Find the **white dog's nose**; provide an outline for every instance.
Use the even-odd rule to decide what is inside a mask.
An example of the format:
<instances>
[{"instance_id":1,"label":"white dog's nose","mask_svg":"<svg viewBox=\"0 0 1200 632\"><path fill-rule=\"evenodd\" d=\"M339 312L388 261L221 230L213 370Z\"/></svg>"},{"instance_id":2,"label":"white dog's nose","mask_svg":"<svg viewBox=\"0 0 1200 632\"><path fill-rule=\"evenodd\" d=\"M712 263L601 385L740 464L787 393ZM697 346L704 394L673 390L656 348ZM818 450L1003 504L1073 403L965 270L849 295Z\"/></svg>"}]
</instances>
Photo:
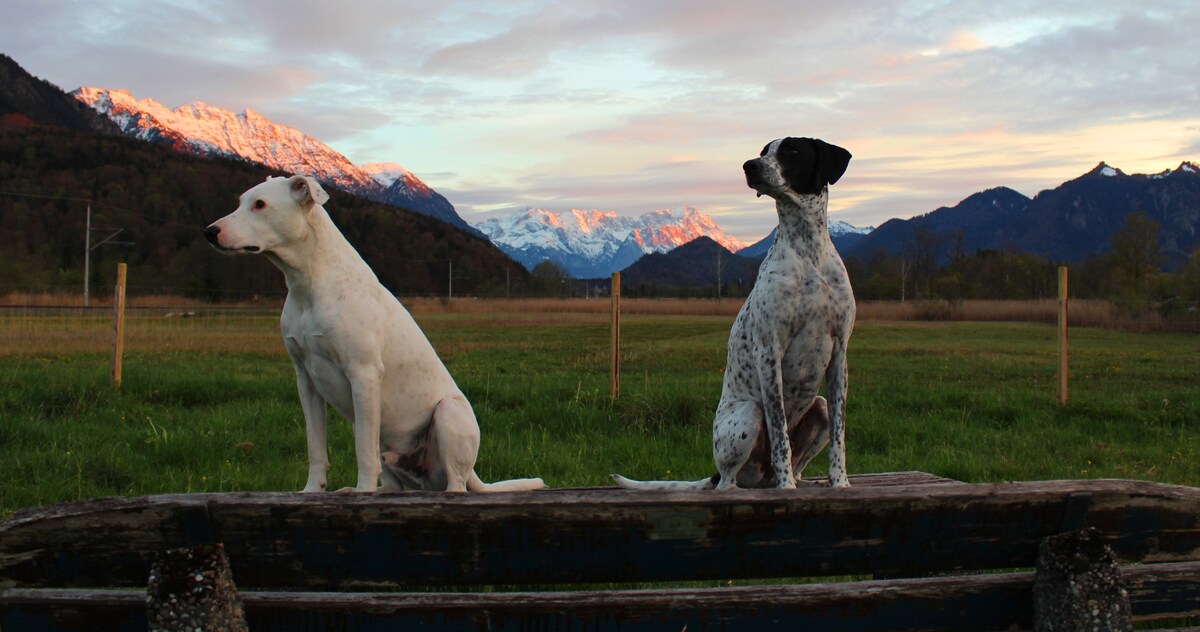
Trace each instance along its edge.
<instances>
[{"instance_id":1,"label":"white dog's nose","mask_svg":"<svg viewBox=\"0 0 1200 632\"><path fill-rule=\"evenodd\" d=\"M207 227L204 231L204 235L211 244L219 246L218 241L220 230L221 229L214 224Z\"/></svg>"}]
</instances>

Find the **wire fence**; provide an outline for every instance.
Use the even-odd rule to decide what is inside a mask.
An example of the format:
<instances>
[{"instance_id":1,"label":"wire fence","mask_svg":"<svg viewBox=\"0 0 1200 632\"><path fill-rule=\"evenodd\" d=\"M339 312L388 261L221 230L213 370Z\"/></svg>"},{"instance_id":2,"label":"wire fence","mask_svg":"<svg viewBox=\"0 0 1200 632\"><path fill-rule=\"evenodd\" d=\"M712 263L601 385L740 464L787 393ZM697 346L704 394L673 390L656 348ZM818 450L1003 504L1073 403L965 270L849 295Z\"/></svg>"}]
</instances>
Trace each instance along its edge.
<instances>
[{"instance_id":1,"label":"wire fence","mask_svg":"<svg viewBox=\"0 0 1200 632\"><path fill-rule=\"evenodd\" d=\"M166 296L130 294L125 319L125 338L128 351L191 352L284 352L279 342L279 315L284 296L264 297L236 304L206 303ZM18 298L0 296L0 355L57 353L61 351L106 353L111 350L113 335L112 296L96 297L88 308L81 305L82 296L65 294L43 295L23 294ZM1031 301L1005 301L917 302L866 301L858 303L858 322L928 322L987 321L1056 323L1057 301L1048 299ZM612 308L608 298L555 298L533 297L503 299L464 297L449 300L444 297L400 297L401 302L420 320L422 315L451 313L474 314L531 313L573 315L603 322ZM1200 314L1193 312L1166 315L1154 312L1126 313L1108 301L1071 300L1068 319L1071 327L1095 327L1144 332L1200 333ZM637 299L623 299L621 311L630 315L733 317L741 307L742 299ZM213 330L224 332L219 338L204 334Z\"/></svg>"}]
</instances>

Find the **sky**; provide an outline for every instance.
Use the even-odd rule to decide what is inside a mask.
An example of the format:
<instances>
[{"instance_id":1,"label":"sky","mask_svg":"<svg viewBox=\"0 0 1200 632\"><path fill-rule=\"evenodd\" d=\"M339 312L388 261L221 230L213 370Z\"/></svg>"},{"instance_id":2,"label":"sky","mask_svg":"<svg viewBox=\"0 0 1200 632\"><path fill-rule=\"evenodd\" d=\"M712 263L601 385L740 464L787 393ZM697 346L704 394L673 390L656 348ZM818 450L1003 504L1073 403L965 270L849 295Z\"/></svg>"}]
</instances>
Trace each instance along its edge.
<instances>
[{"instance_id":1,"label":"sky","mask_svg":"<svg viewBox=\"0 0 1200 632\"><path fill-rule=\"evenodd\" d=\"M1083 174L1102 160L1129 173L1152 173L1200 159L1200 58L1196 45L1200 1L860 0L666 0L350 1L4 0L0 48L33 74L70 91L80 86L121 88L172 107L199 100L237 112L247 108L316 137L356 162L399 162L451 201L464 218L475 223L497 212L534 207L555 211L583 208L637 215L658 209L691 206L711 215L725 231L750 243L766 234L776 222L773 204L746 188L741 166L773 138L809 135L846 148L854 155L845 177L831 188L830 217L862 227L925 213L991 187L1007 186L1030 196Z\"/></svg>"}]
</instances>

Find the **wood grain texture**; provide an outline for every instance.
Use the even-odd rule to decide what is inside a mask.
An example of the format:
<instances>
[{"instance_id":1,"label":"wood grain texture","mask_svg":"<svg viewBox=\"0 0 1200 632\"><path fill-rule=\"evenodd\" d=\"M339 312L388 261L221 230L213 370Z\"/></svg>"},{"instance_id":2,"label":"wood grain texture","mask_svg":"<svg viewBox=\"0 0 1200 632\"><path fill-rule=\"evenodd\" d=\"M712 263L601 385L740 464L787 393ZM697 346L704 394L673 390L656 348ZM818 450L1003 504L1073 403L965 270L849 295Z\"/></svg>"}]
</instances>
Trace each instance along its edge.
<instances>
[{"instance_id":1,"label":"wood grain texture","mask_svg":"<svg viewBox=\"0 0 1200 632\"><path fill-rule=\"evenodd\" d=\"M982 630L1031 630L1033 572L1007 574L822 584L714 588L494 593L321 593L243 592L250 629L260 631L436 629L441 630L529 630L564 631L605 629L642 630L726 630L784 627L833 631ZM18 630L146 630L144 595L132 590L12 589L7 596L9 610L21 610ZM1122 569L1136 619L1144 621L1170 616L1200 615L1200 562L1131 566Z\"/></svg>"},{"instance_id":2,"label":"wood grain texture","mask_svg":"<svg viewBox=\"0 0 1200 632\"><path fill-rule=\"evenodd\" d=\"M0 527L0 587L144 586L152 555L161 550L211 541L224 543L239 588L334 590L485 584L522 585L878 574L899 577L968 570L1033 567L1039 540L1070 528L1096 527L1123 562L1200 560L1200 490L1145 482L1096 480L992 484L916 484L723 492L634 492L603 489L464 495L412 493L367 496L335 494L201 494L99 499L18 512Z\"/></svg>"}]
</instances>

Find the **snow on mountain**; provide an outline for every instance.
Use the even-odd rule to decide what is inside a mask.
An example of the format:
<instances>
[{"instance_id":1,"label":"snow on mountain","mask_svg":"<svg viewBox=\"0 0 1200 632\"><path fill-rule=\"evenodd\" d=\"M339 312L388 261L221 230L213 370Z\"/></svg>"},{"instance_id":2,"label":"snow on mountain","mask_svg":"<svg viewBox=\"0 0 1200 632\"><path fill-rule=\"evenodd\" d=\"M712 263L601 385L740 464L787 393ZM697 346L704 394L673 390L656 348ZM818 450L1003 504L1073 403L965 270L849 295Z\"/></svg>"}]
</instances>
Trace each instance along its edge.
<instances>
[{"instance_id":1,"label":"snow on mountain","mask_svg":"<svg viewBox=\"0 0 1200 632\"><path fill-rule=\"evenodd\" d=\"M125 90L107 90L83 86L72 94L118 124L126 134L143 140L169 144L188 153L242 158L287 172L312 174L338 188L356 192L379 188L373 178L340 154L310 136L292 128L274 123L250 109L235 113L198 101L171 109L152 99L138 99Z\"/></svg>"},{"instance_id":2,"label":"snow on mountain","mask_svg":"<svg viewBox=\"0 0 1200 632\"><path fill-rule=\"evenodd\" d=\"M312 175L327 185L377 201L401 207L431 216L477 234L455 211L450 203L407 170L394 163L373 163L370 168L356 166L342 154L301 131L276 123L249 109L236 113L198 101L172 109L150 98L138 99L126 90L82 87L71 93L74 97L116 123L126 135L145 141L168 145L180 151L202 156L218 156L244 159L286 172Z\"/></svg>"},{"instance_id":3,"label":"snow on mountain","mask_svg":"<svg viewBox=\"0 0 1200 632\"><path fill-rule=\"evenodd\" d=\"M659 210L636 217L621 216L614 212L575 209L562 213L536 209L491 218L476 224L477 228L509 255L530 269L547 259L560 263L574 278L594 278L607 276L626 267L646 253L668 251L701 236L707 236L728 249L737 250L745 247L741 241L725 234L709 216L691 207L680 210Z\"/></svg>"},{"instance_id":4,"label":"snow on mountain","mask_svg":"<svg viewBox=\"0 0 1200 632\"><path fill-rule=\"evenodd\" d=\"M408 170L398 163L390 162L385 163L365 163L359 166L362 170L373 178L378 183L386 187L391 185L396 179L406 177L414 177Z\"/></svg>"},{"instance_id":5,"label":"snow on mountain","mask_svg":"<svg viewBox=\"0 0 1200 632\"><path fill-rule=\"evenodd\" d=\"M857 227L840 220L829 221L829 232L834 245L840 250L861 238L875 229L875 227ZM773 243L777 231L777 227L763 239L753 244L735 252L740 256L756 258L764 257Z\"/></svg>"},{"instance_id":6,"label":"snow on mountain","mask_svg":"<svg viewBox=\"0 0 1200 632\"><path fill-rule=\"evenodd\" d=\"M1196 163L1184 160L1176 170L1167 169L1159 173L1147 176L1152 179L1159 179L1167 177L1176 173L1187 174L1196 174L1200 173L1200 166Z\"/></svg>"},{"instance_id":7,"label":"snow on mountain","mask_svg":"<svg viewBox=\"0 0 1200 632\"><path fill-rule=\"evenodd\" d=\"M849 234L867 234L874 230L874 226L862 227L857 227L843 221L837 220L829 222L829 228L831 236L835 238Z\"/></svg>"}]
</instances>

